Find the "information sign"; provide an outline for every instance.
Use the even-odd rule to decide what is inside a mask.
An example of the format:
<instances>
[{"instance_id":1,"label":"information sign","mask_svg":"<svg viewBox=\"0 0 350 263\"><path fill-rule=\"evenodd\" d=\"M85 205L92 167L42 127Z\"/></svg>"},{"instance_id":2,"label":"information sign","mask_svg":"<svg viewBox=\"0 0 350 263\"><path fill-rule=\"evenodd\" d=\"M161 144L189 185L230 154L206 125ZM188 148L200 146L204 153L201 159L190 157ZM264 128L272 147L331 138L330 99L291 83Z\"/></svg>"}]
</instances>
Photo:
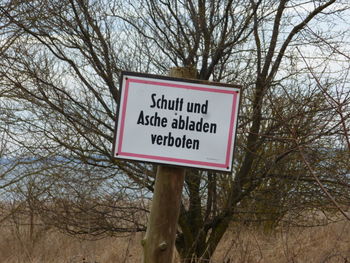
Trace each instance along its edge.
<instances>
[{"instance_id":1,"label":"information sign","mask_svg":"<svg viewBox=\"0 0 350 263\"><path fill-rule=\"evenodd\" d=\"M231 171L240 96L240 90L238 86L234 85L196 81L136 73L124 72L121 78L121 96L118 108L118 114L113 152L115 158L143 161L225 171Z\"/></svg>"}]
</instances>

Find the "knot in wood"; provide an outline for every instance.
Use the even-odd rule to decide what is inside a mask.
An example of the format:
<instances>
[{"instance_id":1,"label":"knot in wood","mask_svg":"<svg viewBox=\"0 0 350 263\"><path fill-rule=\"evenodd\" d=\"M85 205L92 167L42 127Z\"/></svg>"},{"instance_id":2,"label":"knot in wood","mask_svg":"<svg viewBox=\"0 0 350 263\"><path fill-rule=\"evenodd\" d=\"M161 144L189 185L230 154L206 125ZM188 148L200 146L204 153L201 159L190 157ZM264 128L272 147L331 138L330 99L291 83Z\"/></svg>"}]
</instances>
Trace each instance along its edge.
<instances>
[{"instance_id":1,"label":"knot in wood","mask_svg":"<svg viewBox=\"0 0 350 263\"><path fill-rule=\"evenodd\" d=\"M165 241L161 243L160 242L159 248L162 252L163 251L167 249L168 247L167 243Z\"/></svg>"}]
</instances>

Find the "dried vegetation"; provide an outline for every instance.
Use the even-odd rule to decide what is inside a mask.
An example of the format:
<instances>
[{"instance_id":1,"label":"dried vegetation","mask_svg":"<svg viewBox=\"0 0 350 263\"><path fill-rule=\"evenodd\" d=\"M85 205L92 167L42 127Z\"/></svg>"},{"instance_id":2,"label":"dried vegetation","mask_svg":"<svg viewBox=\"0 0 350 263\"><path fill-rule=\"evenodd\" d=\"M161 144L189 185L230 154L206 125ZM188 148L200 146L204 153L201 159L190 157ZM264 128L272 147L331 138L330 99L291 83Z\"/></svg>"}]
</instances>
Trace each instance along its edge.
<instances>
[{"instance_id":1,"label":"dried vegetation","mask_svg":"<svg viewBox=\"0 0 350 263\"><path fill-rule=\"evenodd\" d=\"M249 227L239 224L233 225L225 235L212 259L211 263L281 263L285 262L318 263L350 263L350 221L342 220L337 222L315 227L281 227L272 233L268 233L253 227ZM122 237L110 237L98 240L86 240L68 236L52 228L39 224L32 226L5 222L0 229L0 262L7 263L18 263L22 262L41 263L135 263L141 262L141 248L140 241L143 234L137 233ZM178 256L175 263L179 262Z\"/></svg>"}]
</instances>

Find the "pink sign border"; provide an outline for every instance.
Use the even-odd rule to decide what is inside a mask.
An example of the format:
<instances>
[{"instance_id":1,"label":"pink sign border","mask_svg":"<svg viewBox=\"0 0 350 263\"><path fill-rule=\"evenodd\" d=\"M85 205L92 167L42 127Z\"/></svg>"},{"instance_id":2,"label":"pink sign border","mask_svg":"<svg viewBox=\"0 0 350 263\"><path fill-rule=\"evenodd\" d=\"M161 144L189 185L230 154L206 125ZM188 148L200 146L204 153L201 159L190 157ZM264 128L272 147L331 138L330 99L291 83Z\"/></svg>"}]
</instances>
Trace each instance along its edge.
<instances>
[{"instance_id":1,"label":"pink sign border","mask_svg":"<svg viewBox=\"0 0 350 263\"><path fill-rule=\"evenodd\" d=\"M234 136L235 120L237 105L238 102L237 99L239 91L235 90L228 90L206 87L198 86L194 86L191 82L191 85L171 83L167 82L149 80L134 78L126 76L125 86L124 90L123 101L120 125L119 129L120 133L118 137L118 145L117 149L116 156L124 157L140 158L143 160L150 160L161 161L178 164L188 164L198 166L203 166L216 168L229 169L231 156L233 136ZM226 159L224 164L220 163L207 162L192 160L168 157L161 156L140 154L136 153L124 152L122 150L125 122L128 96L130 83L138 83L147 84L160 86L165 87L179 88L186 89L204 91L208 92L223 93L229 94L233 95L231 116L228 140L226 152Z\"/></svg>"}]
</instances>

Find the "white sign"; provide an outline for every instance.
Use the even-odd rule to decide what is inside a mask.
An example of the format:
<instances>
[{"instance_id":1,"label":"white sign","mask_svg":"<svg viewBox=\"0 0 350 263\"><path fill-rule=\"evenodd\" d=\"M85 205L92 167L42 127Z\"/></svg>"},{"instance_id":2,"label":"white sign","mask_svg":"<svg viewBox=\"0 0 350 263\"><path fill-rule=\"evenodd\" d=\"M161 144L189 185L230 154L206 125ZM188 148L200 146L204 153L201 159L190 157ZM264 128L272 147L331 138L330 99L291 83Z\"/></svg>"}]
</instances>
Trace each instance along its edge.
<instances>
[{"instance_id":1,"label":"white sign","mask_svg":"<svg viewBox=\"0 0 350 263\"><path fill-rule=\"evenodd\" d=\"M231 171L239 102L240 89L235 86L216 83L204 83L194 80L188 80L134 73L123 72L121 83L121 97L118 109L118 118L113 153L115 158L127 159L209 169L225 171Z\"/></svg>"}]
</instances>

